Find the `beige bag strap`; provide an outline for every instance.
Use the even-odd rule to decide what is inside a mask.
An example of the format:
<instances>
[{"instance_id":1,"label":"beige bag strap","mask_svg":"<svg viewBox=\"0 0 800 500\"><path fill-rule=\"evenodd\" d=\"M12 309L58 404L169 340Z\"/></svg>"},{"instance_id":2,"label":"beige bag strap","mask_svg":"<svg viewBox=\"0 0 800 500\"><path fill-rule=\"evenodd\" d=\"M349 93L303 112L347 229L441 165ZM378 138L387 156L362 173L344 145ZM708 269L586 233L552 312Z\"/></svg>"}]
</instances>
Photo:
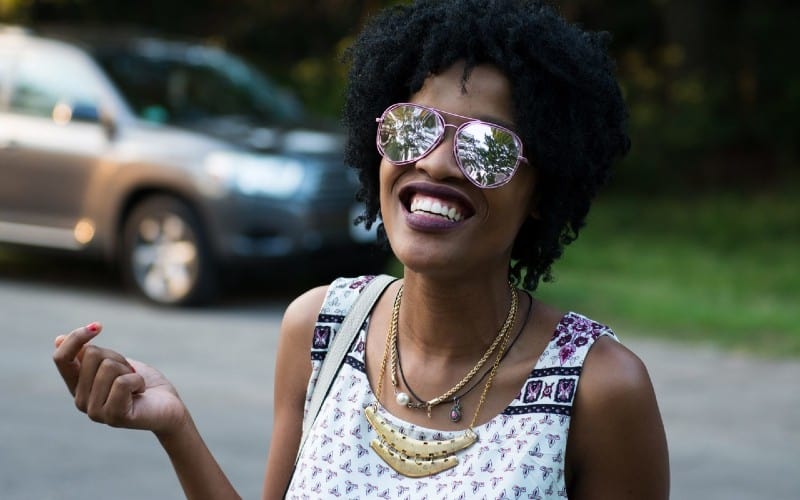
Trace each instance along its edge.
<instances>
[{"instance_id":1,"label":"beige bag strap","mask_svg":"<svg viewBox=\"0 0 800 500\"><path fill-rule=\"evenodd\" d=\"M343 321L329 348L328 352L322 364L309 406L308 411L304 419L302 436L295 463L296 464L313 424L317 417L323 403L350 347L365 319L384 290L398 278L383 274L375 277L364 288Z\"/></svg>"}]
</instances>

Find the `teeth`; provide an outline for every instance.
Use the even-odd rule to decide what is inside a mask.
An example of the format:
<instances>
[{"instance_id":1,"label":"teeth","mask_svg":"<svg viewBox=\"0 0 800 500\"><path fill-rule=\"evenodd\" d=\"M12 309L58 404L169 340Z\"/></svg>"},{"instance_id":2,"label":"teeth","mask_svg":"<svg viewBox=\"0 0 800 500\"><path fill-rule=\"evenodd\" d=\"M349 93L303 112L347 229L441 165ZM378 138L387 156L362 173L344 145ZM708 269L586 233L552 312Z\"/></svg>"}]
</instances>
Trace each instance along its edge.
<instances>
[{"instance_id":1,"label":"teeth","mask_svg":"<svg viewBox=\"0 0 800 500\"><path fill-rule=\"evenodd\" d=\"M442 216L454 221L460 221L463 217L456 207L447 206L441 200L433 200L429 198L419 197L415 197L412 201L410 209L412 213L416 213L423 212Z\"/></svg>"}]
</instances>

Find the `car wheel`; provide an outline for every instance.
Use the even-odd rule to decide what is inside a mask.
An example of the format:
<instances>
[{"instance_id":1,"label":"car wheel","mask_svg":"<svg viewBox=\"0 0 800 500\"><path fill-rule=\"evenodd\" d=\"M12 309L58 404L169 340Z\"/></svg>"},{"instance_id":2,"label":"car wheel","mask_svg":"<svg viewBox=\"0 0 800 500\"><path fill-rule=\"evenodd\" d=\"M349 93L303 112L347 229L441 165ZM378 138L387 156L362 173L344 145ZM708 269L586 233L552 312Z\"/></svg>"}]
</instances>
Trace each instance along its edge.
<instances>
[{"instance_id":1,"label":"car wheel","mask_svg":"<svg viewBox=\"0 0 800 500\"><path fill-rule=\"evenodd\" d=\"M184 202L172 197L159 196L147 199L136 205L125 222L122 240L122 269L126 283L151 302L167 305L189 305L208 301L215 294L216 278L213 259L198 217Z\"/></svg>"}]
</instances>

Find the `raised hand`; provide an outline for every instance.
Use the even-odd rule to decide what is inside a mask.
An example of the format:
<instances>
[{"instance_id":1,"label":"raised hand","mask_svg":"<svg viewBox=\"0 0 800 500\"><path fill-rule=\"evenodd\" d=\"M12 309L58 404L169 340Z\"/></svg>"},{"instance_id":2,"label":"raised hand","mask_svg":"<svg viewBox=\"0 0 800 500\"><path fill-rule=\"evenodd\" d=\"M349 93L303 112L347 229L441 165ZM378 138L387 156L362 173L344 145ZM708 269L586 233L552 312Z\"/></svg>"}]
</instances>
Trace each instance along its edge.
<instances>
[{"instance_id":1,"label":"raised hand","mask_svg":"<svg viewBox=\"0 0 800 500\"><path fill-rule=\"evenodd\" d=\"M91 340L99 334L102 328L98 322L55 338L56 349L53 358L57 368L74 398L77 408L88 415L92 420L116 427L150 430L159 434L165 435L177 430L189 419L188 413L176 390L160 372L141 362L127 359L117 352L90 344Z\"/></svg>"}]
</instances>

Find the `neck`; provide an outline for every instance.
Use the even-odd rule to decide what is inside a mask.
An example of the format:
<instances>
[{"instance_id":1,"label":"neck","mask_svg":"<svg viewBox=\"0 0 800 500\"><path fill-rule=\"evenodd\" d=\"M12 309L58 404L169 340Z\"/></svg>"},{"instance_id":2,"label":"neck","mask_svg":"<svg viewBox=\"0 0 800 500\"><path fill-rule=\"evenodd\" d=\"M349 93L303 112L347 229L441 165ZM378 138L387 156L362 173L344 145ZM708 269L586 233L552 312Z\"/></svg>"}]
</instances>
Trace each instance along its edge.
<instances>
[{"instance_id":1,"label":"neck","mask_svg":"<svg viewBox=\"0 0 800 500\"><path fill-rule=\"evenodd\" d=\"M511 301L511 293L505 273L447 280L438 278L434 280L407 270L404 279L404 289L399 318L399 337L407 348L413 349L423 356L434 358L446 357L452 359L462 358L473 359L476 354L483 353L496 337L508 314Z\"/></svg>"}]
</instances>

